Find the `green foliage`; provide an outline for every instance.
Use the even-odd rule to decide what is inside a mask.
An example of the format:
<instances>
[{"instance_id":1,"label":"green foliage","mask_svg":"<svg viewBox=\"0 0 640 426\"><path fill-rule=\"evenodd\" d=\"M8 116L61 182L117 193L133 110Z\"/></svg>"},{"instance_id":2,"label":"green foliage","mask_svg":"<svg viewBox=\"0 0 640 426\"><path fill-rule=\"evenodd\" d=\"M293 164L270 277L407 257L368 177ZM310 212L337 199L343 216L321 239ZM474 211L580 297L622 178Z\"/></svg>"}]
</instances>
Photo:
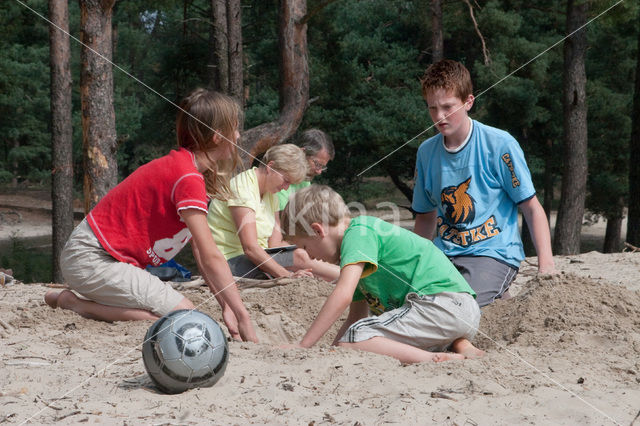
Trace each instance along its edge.
<instances>
[{"instance_id":1,"label":"green foliage","mask_svg":"<svg viewBox=\"0 0 640 426\"><path fill-rule=\"evenodd\" d=\"M0 25L1 29L0 46L0 119L0 169L3 180L7 180L7 173L12 173L12 178L41 182L49 177L47 172L50 168L49 133L49 63L48 34L46 26L43 30L32 13L14 2L5 2L0 8ZM34 2L33 7L41 6L45 1Z\"/></svg>"},{"instance_id":2,"label":"green foliage","mask_svg":"<svg viewBox=\"0 0 640 426\"><path fill-rule=\"evenodd\" d=\"M589 79L587 87L587 96L589 100L588 118L589 134L589 161L590 167L587 204L589 209L608 218L614 218L621 215L620 200L626 201L628 190L628 166L629 156L628 147L631 129L631 116L634 73L637 51L637 6L626 5L619 10L614 10L593 25L588 34L589 44L600 48L596 54L588 56L587 66Z\"/></svg>"},{"instance_id":3,"label":"green foliage","mask_svg":"<svg viewBox=\"0 0 640 426\"><path fill-rule=\"evenodd\" d=\"M316 126L333 136L338 155L321 180L335 186L360 191L360 173L379 160L389 156L363 175L385 175L391 172L409 181L413 175L416 147L434 132L420 92L419 78L431 60L429 2L413 0L339 0L328 5L308 21L310 103L300 130ZM471 116L512 133L522 146L539 188L545 172L560 177L563 165L562 73L563 69L562 43L546 51L564 37L566 2L542 0L533 5L522 0L472 1L480 39L465 2L443 2L444 56L464 62L471 71L477 97ZM115 40L113 62L140 81L114 67L114 82L119 171L123 178L140 165L167 152L175 143L175 104L193 87L210 85L210 0L116 1L113 17ZM0 13L0 181L7 182L14 178L46 182L50 169L48 24L17 2L1 2ZM589 208L608 215L614 200L626 194L627 153L633 76L635 71L638 4L625 2L587 27L590 49L587 59L589 110L589 157L591 164L589 182ZM243 43L247 94L244 128L249 128L277 118L279 107L278 0L243 0ZM82 158L79 90L80 46L72 39L74 159L78 188L82 178ZM69 2L71 34L79 38L80 16L77 2ZM47 1L33 0L27 4L47 16ZM610 5L594 1L590 11L592 18ZM324 1L308 0L308 11ZM488 61L482 49L483 40L488 52Z\"/></svg>"},{"instance_id":4,"label":"green foliage","mask_svg":"<svg viewBox=\"0 0 640 426\"><path fill-rule=\"evenodd\" d=\"M402 1L343 1L332 4L311 24L309 35L311 54L311 97L314 101L307 112L302 128L319 127L331 135L336 145L337 154L326 176L340 187L360 179L356 176L429 126L423 100L420 95L419 78L423 70L417 59L420 53L420 27L418 3ZM367 174L385 174L389 168L406 177L412 176L415 150L421 138L370 170Z\"/></svg>"}]
</instances>

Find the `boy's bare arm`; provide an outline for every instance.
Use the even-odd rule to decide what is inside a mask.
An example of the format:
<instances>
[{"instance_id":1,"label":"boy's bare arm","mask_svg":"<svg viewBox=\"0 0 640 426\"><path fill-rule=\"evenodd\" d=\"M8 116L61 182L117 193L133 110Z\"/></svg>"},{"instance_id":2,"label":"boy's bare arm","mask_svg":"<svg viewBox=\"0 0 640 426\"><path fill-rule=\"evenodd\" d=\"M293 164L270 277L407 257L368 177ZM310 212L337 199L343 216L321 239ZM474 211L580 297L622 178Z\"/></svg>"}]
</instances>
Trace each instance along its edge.
<instances>
[{"instance_id":1,"label":"boy's bare arm","mask_svg":"<svg viewBox=\"0 0 640 426\"><path fill-rule=\"evenodd\" d=\"M538 256L538 273L551 274L556 272L551 247L551 240L548 220L544 211L536 196L519 204L530 231L531 236Z\"/></svg>"},{"instance_id":2,"label":"boy's bare arm","mask_svg":"<svg viewBox=\"0 0 640 426\"><path fill-rule=\"evenodd\" d=\"M364 263L357 263L348 265L342 268L339 278L334 289L325 302L319 313L300 343L301 347L311 347L319 340L340 317L344 311L350 304L355 290L364 268Z\"/></svg>"},{"instance_id":3,"label":"boy's bare arm","mask_svg":"<svg viewBox=\"0 0 640 426\"><path fill-rule=\"evenodd\" d=\"M414 232L419 235L430 240L433 240L436 228L437 212L438 211L434 210L426 213L417 213L414 226Z\"/></svg>"},{"instance_id":4,"label":"boy's bare arm","mask_svg":"<svg viewBox=\"0 0 640 426\"><path fill-rule=\"evenodd\" d=\"M356 302L352 302L349 309L349 313L347 318L337 333L332 344L337 345L338 341L352 324L359 320L368 316L369 312L369 307L365 300L361 300Z\"/></svg>"}]
</instances>

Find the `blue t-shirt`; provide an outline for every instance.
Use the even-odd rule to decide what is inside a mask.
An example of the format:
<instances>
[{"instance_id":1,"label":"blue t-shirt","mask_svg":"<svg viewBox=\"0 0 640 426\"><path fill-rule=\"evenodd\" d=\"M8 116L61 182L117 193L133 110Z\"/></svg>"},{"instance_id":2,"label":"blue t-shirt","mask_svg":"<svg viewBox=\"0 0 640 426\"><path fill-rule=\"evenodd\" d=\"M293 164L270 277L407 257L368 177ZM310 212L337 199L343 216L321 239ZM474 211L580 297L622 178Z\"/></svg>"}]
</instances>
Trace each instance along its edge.
<instances>
[{"instance_id":1,"label":"blue t-shirt","mask_svg":"<svg viewBox=\"0 0 640 426\"><path fill-rule=\"evenodd\" d=\"M467 143L459 152L451 153L444 148L443 136L439 134L423 142L418 150L416 166L416 183L414 189L412 208L419 213L426 213L437 209L437 233L433 243L449 256L488 256L518 268L525 256L518 228L518 204L536 195L529 170L518 142L507 132L485 125L474 120L471 134Z\"/></svg>"}]
</instances>

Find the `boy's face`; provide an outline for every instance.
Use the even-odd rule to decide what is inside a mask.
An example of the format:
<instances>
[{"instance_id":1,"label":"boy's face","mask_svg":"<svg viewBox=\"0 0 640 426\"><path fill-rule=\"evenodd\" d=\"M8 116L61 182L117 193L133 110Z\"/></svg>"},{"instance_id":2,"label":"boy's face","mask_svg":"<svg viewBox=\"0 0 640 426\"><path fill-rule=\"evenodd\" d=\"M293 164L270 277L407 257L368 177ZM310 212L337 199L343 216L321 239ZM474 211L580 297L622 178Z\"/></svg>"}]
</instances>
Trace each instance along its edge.
<instances>
[{"instance_id":1,"label":"boy's face","mask_svg":"<svg viewBox=\"0 0 640 426\"><path fill-rule=\"evenodd\" d=\"M299 236L288 238L292 243L305 250L311 258L325 261L334 264L339 264L340 259L339 246L335 241L331 234L326 233L322 235L306 236Z\"/></svg>"},{"instance_id":2,"label":"boy's face","mask_svg":"<svg viewBox=\"0 0 640 426\"><path fill-rule=\"evenodd\" d=\"M468 131L468 112L472 106L474 99L473 95L469 95L464 101L455 95L454 91L441 88L437 88L429 91L425 97L431 118L439 131L446 137L460 137L465 138Z\"/></svg>"}]
</instances>

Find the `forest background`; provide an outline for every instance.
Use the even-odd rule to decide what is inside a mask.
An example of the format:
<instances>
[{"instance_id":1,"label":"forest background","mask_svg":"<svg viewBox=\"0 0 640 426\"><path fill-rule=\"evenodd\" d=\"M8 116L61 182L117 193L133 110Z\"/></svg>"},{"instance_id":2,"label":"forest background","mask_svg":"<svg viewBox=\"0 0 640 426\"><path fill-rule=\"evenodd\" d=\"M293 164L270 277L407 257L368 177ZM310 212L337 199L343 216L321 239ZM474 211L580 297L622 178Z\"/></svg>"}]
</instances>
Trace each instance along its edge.
<instances>
[{"instance_id":1,"label":"forest background","mask_svg":"<svg viewBox=\"0 0 640 426\"><path fill-rule=\"evenodd\" d=\"M585 210L608 220L603 251L621 251L622 218L628 214L627 243L640 246L640 113L639 42L640 15L638 2L628 1L499 1L443 0L168 0L114 1L8 0L0 5L0 185L7 190L52 185L54 253L69 233L70 199L84 199L86 211L113 185L143 164L168 152L175 144L175 103L196 86L208 86L235 95L246 110L242 146L255 155L272 144L295 139L296 132L315 126L330 134L336 146L336 157L319 181L330 184L351 201L382 197L391 189L366 177L388 177L402 195L399 203L409 205L417 146L435 133L420 91L419 79L428 65L442 56L463 62L471 70L476 98L471 117L508 131L521 143L546 212L559 211L553 247L556 255L579 252L579 233ZM56 39L61 33L46 22L61 3L68 12L68 33L103 54L102 58L84 49L77 40L68 40L69 116L61 119L54 95L60 88ZM96 149L112 160L101 172L86 153ZM60 122L68 129L68 145L60 140ZM57 157L69 146L69 165ZM69 187L55 183L60 177L68 180ZM117 65L112 70L105 58ZM62 218L56 223L56 208Z\"/></svg>"}]
</instances>

